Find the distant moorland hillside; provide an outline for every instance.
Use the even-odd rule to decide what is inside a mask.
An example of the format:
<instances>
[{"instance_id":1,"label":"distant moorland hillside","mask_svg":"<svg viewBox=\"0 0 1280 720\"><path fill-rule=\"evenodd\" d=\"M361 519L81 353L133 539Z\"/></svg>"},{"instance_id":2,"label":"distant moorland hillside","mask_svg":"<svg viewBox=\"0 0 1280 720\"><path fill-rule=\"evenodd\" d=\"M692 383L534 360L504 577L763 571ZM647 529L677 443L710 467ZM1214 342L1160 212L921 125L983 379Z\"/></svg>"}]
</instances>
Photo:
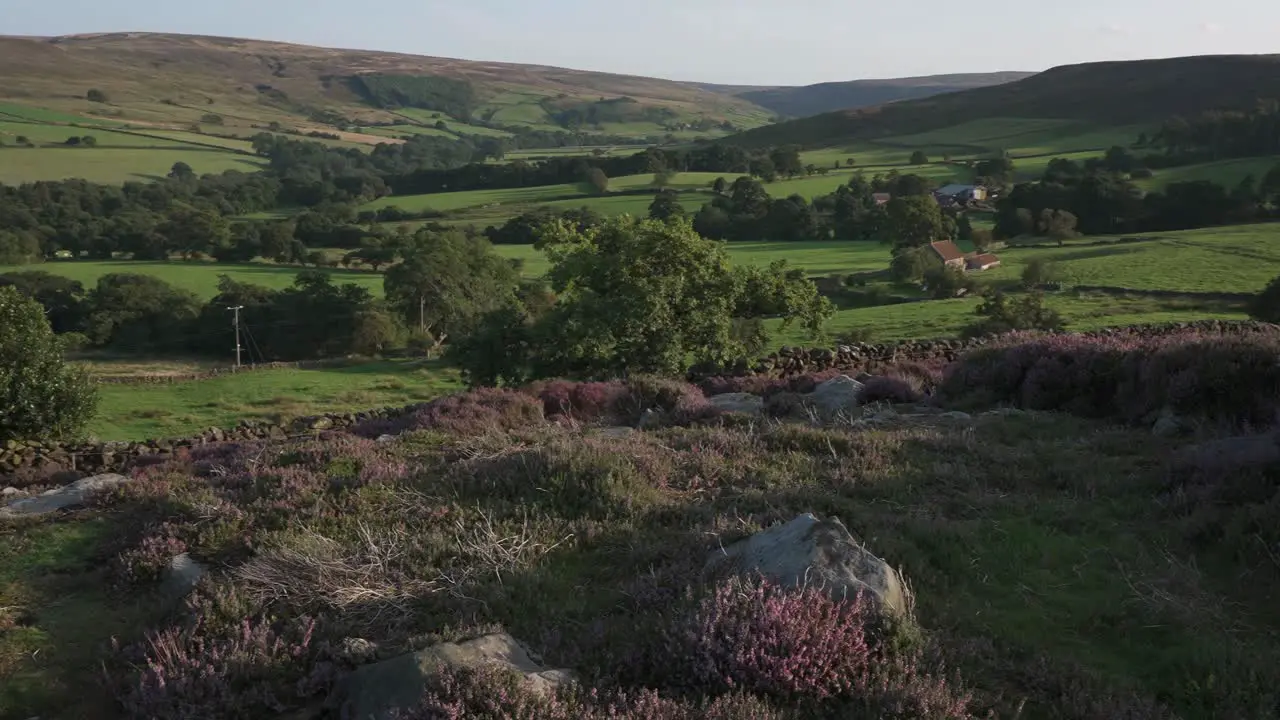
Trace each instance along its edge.
<instances>
[{"instance_id":1,"label":"distant moorland hillside","mask_svg":"<svg viewBox=\"0 0 1280 720\"><path fill-rule=\"evenodd\" d=\"M1159 122L1175 115L1190 115L1210 110L1243 110L1255 108L1260 98L1280 98L1280 55L1246 56L1238 55L1095 63L1058 67L1015 82L860 109L833 112L747 131L732 138L738 144L756 147L793 143L811 147L822 147L852 140L924 132L990 118L1046 118L1083 121L1104 125L1126 125L1145 122Z\"/></svg>"},{"instance_id":2,"label":"distant moorland hillside","mask_svg":"<svg viewBox=\"0 0 1280 720\"><path fill-rule=\"evenodd\" d=\"M1030 72L995 72L997 73L941 75L893 79L873 79L822 83L806 86L747 89L732 94L785 116L800 118L838 110L855 109L905 100L930 97L941 94L1014 82L1032 76Z\"/></svg>"}]
</instances>

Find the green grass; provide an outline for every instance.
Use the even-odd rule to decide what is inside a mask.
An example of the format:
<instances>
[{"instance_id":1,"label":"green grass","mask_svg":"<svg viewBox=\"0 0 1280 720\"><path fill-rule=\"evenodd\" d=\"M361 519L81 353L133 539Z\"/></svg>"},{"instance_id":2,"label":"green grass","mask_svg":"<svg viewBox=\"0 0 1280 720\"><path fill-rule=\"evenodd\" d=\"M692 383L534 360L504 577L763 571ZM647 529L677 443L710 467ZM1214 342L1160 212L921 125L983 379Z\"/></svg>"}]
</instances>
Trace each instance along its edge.
<instances>
[{"instance_id":1,"label":"green grass","mask_svg":"<svg viewBox=\"0 0 1280 720\"><path fill-rule=\"evenodd\" d=\"M20 122L0 122L0 137L6 146L13 145L17 136L24 136L37 145L50 144L62 144L70 137L92 136L96 139L98 147L185 149L192 148L189 143L163 137L150 137L129 132L90 128Z\"/></svg>"},{"instance_id":2,"label":"green grass","mask_svg":"<svg viewBox=\"0 0 1280 720\"><path fill-rule=\"evenodd\" d=\"M298 370L278 369L246 372L210 379L158 385L130 385L108 384L100 386L100 406L88 432L102 440L134 440L152 438L189 436L212 427L231 427L245 418L279 420L328 412L350 412L380 407L399 406L429 400L461 387L456 372L437 363L414 361L379 361L334 368Z\"/></svg>"},{"instance_id":3,"label":"green grass","mask_svg":"<svg viewBox=\"0 0 1280 720\"><path fill-rule=\"evenodd\" d=\"M54 110L10 103L0 102L0 119L16 119L42 123L70 123L108 127L122 127L125 123L103 118L83 116Z\"/></svg>"},{"instance_id":4,"label":"green grass","mask_svg":"<svg viewBox=\"0 0 1280 720\"><path fill-rule=\"evenodd\" d=\"M9 184L77 178L104 184L120 184L124 182L153 180L165 176L176 162L185 162L200 174L228 171L257 172L263 167L260 159L234 153L188 147L171 149L123 148L0 148L0 181Z\"/></svg>"},{"instance_id":5,"label":"green grass","mask_svg":"<svg viewBox=\"0 0 1280 720\"><path fill-rule=\"evenodd\" d=\"M1082 244L1118 239L1094 237L1085 238L1061 248L1009 249L999 253L1004 265L984 275L996 279L1012 279L1018 277L1026 263L1038 257L1055 264L1063 282L1067 284L1118 287L1143 290L1167 290L1187 292L1253 293L1258 291L1280 272L1280 224L1270 223L1144 235L1151 241L1090 247Z\"/></svg>"},{"instance_id":6,"label":"green grass","mask_svg":"<svg viewBox=\"0 0 1280 720\"><path fill-rule=\"evenodd\" d=\"M1230 190L1236 186L1247 176L1252 175L1256 182L1260 182L1270 170L1280 162L1280 156L1272 156L1226 160L1154 171L1153 178L1136 182L1143 190L1154 191L1162 190L1171 183L1197 181L1210 181L1223 186Z\"/></svg>"},{"instance_id":7,"label":"green grass","mask_svg":"<svg viewBox=\"0 0 1280 720\"><path fill-rule=\"evenodd\" d=\"M212 145L229 149L253 152L252 142L246 139L222 137L200 133L172 130L159 130L148 129L137 131L152 136L156 136L190 144ZM224 128L218 128L218 132L230 132Z\"/></svg>"},{"instance_id":8,"label":"green grass","mask_svg":"<svg viewBox=\"0 0 1280 720\"><path fill-rule=\"evenodd\" d=\"M101 276L112 273L135 273L157 277L174 286L191 291L204 300L215 296L220 275L225 274L237 281L277 289L289 288L302 268L261 263L239 264L222 264L209 262L161 261L120 261L52 261L41 264L21 266L0 266L0 272L39 270L64 276L81 282L87 288L92 288ZM382 276L376 273L347 270L330 270L334 283L355 283L380 295L382 290Z\"/></svg>"}]
</instances>

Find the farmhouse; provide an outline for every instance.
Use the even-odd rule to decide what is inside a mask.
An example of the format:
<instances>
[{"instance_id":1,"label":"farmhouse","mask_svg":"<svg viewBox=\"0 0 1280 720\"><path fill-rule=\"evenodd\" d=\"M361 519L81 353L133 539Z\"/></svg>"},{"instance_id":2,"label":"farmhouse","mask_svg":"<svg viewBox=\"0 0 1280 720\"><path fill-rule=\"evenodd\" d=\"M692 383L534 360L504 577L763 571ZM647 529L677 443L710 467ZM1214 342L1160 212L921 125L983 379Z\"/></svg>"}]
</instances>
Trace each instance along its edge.
<instances>
[{"instance_id":1,"label":"farmhouse","mask_svg":"<svg viewBox=\"0 0 1280 720\"><path fill-rule=\"evenodd\" d=\"M938 241L930 244L930 248L945 266L963 269L966 267L966 259L964 254L956 244L952 241Z\"/></svg>"},{"instance_id":2,"label":"farmhouse","mask_svg":"<svg viewBox=\"0 0 1280 720\"><path fill-rule=\"evenodd\" d=\"M984 201L988 199L988 190L982 186L958 184L949 184L934 191L934 195L939 201L952 200L959 202Z\"/></svg>"},{"instance_id":3,"label":"farmhouse","mask_svg":"<svg viewBox=\"0 0 1280 720\"><path fill-rule=\"evenodd\" d=\"M966 269L970 271L983 271L1000 266L1001 262L996 255L989 253L971 255L965 258Z\"/></svg>"}]
</instances>

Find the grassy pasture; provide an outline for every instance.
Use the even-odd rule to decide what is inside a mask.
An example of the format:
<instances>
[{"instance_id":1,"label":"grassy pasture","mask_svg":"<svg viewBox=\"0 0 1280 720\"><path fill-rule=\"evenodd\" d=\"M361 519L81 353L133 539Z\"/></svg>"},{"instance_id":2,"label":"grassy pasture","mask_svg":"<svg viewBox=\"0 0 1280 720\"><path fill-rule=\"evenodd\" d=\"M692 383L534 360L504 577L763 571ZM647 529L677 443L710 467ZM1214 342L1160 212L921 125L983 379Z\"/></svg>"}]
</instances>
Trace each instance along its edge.
<instances>
[{"instance_id":1,"label":"grassy pasture","mask_svg":"<svg viewBox=\"0 0 1280 720\"><path fill-rule=\"evenodd\" d=\"M100 276L113 273L134 273L157 277L174 286L191 291L204 300L216 295L219 275L226 274L237 281L277 289L289 288L302 268L264 263L236 264L222 264L209 262L163 261L118 261L53 261L37 265L15 266L0 266L0 272L36 270L57 274L79 281L87 288L94 286ZM382 293L382 276L378 274L361 270L329 270L335 283L354 283L368 288L378 294Z\"/></svg>"},{"instance_id":2,"label":"grassy pasture","mask_svg":"<svg viewBox=\"0 0 1280 720\"><path fill-rule=\"evenodd\" d=\"M426 401L462 387L455 371L437 363L417 361L380 361L317 369L271 369L178 383L138 385L108 384L100 386L100 408L88 431L104 441L188 436L212 427L232 427L242 419L283 420L326 412L347 412ZM109 364L88 363L89 371L121 375ZM137 374L148 373L143 365Z\"/></svg>"},{"instance_id":3,"label":"grassy pasture","mask_svg":"<svg viewBox=\"0 0 1280 720\"><path fill-rule=\"evenodd\" d=\"M96 128L75 127L63 125L44 124L15 121L10 122L0 121L0 139L4 140L6 145L12 145L17 137L24 136L37 145L49 144L61 145L70 137L93 136L99 147L182 149L192 147L189 143L163 136L155 137L129 132L120 132ZM201 136L187 134L192 138Z\"/></svg>"},{"instance_id":4,"label":"grassy pasture","mask_svg":"<svg viewBox=\"0 0 1280 720\"><path fill-rule=\"evenodd\" d=\"M262 161L256 158L234 153L175 144L172 149L130 148L0 148L0 182L15 184L45 180L76 178L107 184L120 184L127 181L151 180L165 176L176 162L186 162L198 174L219 173L229 170L256 172L261 169Z\"/></svg>"},{"instance_id":5,"label":"grassy pasture","mask_svg":"<svg viewBox=\"0 0 1280 720\"><path fill-rule=\"evenodd\" d=\"M69 123L100 126L101 127L122 127L125 123L109 119L78 115L60 111L12 103L0 102L0 119L15 119L41 123Z\"/></svg>"},{"instance_id":6,"label":"grassy pasture","mask_svg":"<svg viewBox=\"0 0 1280 720\"><path fill-rule=\"evenodd\" d=\"M1248 175L1253 175L1256 181L1260 181L1280 160L1280 156L1233 159L1154 171L1153 177L1136 183L1145 190L1160 190L1172 183L1207 180L1224 186L1229 190L1234 187Z\"/></svg>"}]
</instances>

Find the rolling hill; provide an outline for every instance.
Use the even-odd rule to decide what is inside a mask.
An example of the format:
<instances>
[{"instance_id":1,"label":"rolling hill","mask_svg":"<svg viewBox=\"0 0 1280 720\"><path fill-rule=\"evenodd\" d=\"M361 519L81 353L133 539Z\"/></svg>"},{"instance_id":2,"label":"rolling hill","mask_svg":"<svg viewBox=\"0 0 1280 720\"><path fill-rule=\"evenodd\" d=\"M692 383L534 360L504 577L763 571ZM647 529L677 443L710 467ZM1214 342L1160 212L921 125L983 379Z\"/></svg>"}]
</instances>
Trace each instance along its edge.
<instances>
[{"instance_id":1,"label":"rolling hill","mask_svg":"<svg viewBox=\"0 0 1280 720\"><path fill-rule=\"evenodd\" d=\"M905 100L929 97L941 94L1014 82L1034 75L1027 72L998 72L981 74L960 74L891 79L873 79L823 83L798 87L754 88L734 91L732 94L785 116L800 118L838 110L855 109Z\"/></svg>"},{"instance_id":2,"label":"rolling hill","mask_svg":"<svg viewBox=\"0 0 1280 720\"><path fill-rule=\"evenodd\" d=\"M473 119L495 124L549 130L562 129L562 114L600 117L599 133L660 132L663 126L707 120L746 129L768 123L771 113L744 99L703 89L698 84L540 66L468 61L382 52L320 48L266 41L156 33L115 33L45 38L0 37L0 100L76 114L106 117L136 125L190 125L216 114L228 125L278 122L302 130L332 130L334 125L403 124L402 107L447 113L427 118L460 124ZM85 96L91 88L103 91L107 102L89 102ZM608 102L618 107L595 108Z\"/></svg>"},{"instance_id":3,"label":"rolling hill","mask_svg":"<svg viewBox=\"0 0 1280 720\"><path fill-rule=\"evenodd\" d=\"M991 118L1035 118L1078 121L1103 126L1157 123L1177 114L1187 115L1214 109L1246 109L1255 106L1259 98L1280 98L1280 55L1240 56L1207 56L1135 61L1093 63L1058 67L1015 82L858 109L833 112L746 131L733 137L732 141L745 146L763 146L793 143L809 147L826 147L849 141L926 132Z\"/></svg>"}]
</instances>

